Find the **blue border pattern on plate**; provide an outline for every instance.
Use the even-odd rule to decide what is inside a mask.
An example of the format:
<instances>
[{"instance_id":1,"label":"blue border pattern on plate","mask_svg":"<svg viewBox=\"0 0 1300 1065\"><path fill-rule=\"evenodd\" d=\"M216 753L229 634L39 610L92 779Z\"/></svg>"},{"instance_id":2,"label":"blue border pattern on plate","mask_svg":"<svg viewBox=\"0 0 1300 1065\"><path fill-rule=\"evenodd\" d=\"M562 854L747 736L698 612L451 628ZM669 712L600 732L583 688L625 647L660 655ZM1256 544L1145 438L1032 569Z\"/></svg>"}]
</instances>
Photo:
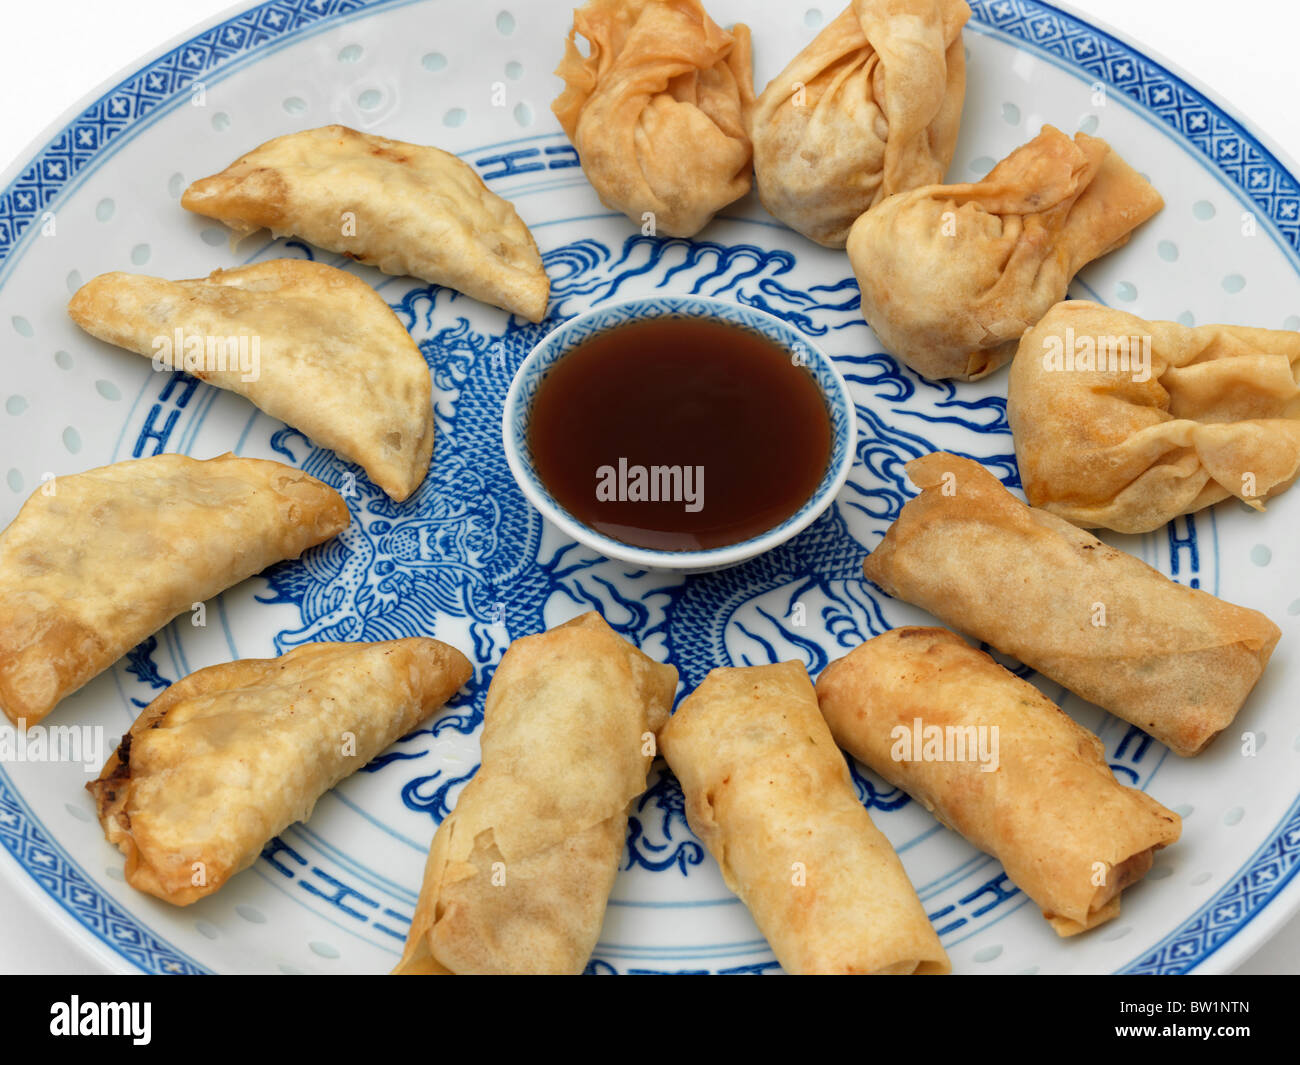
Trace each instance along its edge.
<instances>
[{"instance_id":1,"label":"blue border pattern on plate","mask_svg":"<svg viewBox=\"0 0 1300 1065\"><path fill-rule=\"evenodd\" d=\"M99 890L59 845L53 842L13 789L5 775L0 772L0 843L51 898L100 940L128 961L147 972L166 974L206 974L210 971L160 938Z\"/></svg>"},{"instance_id":2,"label":"blue border pattern on plate","mask_svg":"<svg viewBox=\"0 0 1300 1065\"><path fill-rule=\"evenodd\" d=\"M1040 0L971 0L973 21L1094 76L1170 127L1259 208L1293 254L1300 250L1300 186L1279 160L1234 119L1171 72L1110 35ZM29 228L89 163L108 151L118 135L184 93L201 77L274 42L280 43L330 22L400 4L404 0L272 0L228 19L172 49L101 96L48 143L0 195L0 264L6 263ZM155 973L208 971L164 941L96 889L15 793L6 774L0 768L0 843L53 900L96 938L136 968ZM1126 973L1182 973L1196 967L1244 927L1293 879L1300 868L1300 799L1245 866L1216 895L1154 949L1123 968Z\"/></svg>"}]
</instances>

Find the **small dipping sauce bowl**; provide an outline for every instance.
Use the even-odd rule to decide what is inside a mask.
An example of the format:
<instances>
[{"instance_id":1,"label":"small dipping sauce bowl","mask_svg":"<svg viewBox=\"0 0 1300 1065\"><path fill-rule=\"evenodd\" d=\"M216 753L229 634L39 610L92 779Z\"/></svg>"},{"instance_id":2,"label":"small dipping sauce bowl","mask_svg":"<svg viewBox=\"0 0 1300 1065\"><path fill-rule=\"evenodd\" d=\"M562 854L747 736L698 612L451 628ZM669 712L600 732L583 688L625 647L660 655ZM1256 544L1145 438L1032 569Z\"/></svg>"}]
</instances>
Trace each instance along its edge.
<instances>
[{"instance_id":1,"label":"small dipping sauce bowl","mask_svg":"<svg viewBox=\"0 0 1300 1065\"><path fill-rule=\"evenodd\" d=\"M519 366L505 399L502 437L508 465L523 494L547 520L578 542L611 559L649 569L706 572L742 563L789 540L823 514L844 484L854 461L856 414L845 383L832 360L790 324L755 308L703 296L654 296L604 305L572 318L545 336ZM612 454L587 454L583 440L599 431L617 435L625 422L632 437L655 428L658 407L671 407L659 429L663 442L649 459ZM744 439L761 440L766 455L749 469L716 458ZM571 406L588 411L588 421L577 427L557 416L560 384L574 391ZM707 464L690 466L692 431L700 449L714 455L712 479ZM667 503L681 507L680 528L662 526ZM693 470L698 472L699 496L668 495L668 488L691 490ZM598 500L618 500L614 517L594 517L612 509ZM647 472L657 494L643 503ZM755 510L747 524L742 510L751 497ZM730 529L743 529L734 542L725 540ZM659 515L642 523L627 515ZM763 526L764 508L776 515ZM718 464L726 468L719 484ZM549 463L552 483L543 474Z\"/></svg>"}]
</instances>

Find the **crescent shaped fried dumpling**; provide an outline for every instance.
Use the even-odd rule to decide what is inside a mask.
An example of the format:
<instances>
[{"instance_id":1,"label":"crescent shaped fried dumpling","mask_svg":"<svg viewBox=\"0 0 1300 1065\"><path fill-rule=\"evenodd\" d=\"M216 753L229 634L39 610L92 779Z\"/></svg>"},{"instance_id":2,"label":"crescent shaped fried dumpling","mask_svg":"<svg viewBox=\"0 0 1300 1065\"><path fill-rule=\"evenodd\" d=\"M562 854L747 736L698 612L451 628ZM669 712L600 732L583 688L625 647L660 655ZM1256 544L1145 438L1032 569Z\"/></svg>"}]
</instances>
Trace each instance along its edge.
<instances>
[{"instance_id":1,"label":"crescent shaped fried dumpling","mask_svg":"<svg viewBox=\"0 0 1300 1065\"><path fill-rule=\"evenodd\" d=\"M1009 376L1007 411L1024 488L1030 503L1085 528L1102 527L1133 534L1154 530L1172 519L1232 497L1263 511L1263 502L1287 489L1300 473L1300 332L1225 325L1186 327L1174 322L1150 321L1084 300L1059 303L1022 339Z\"/></svg>"},{"instance_id":2,"label":"crescent shaped fried dumpling","mask_svg":"<svg viewBox=\"0 0 1300 1065\"><path fill-rule=\"evenodd\" d=\"M209 383L244 396L268 414L306 433L313 441L362 466L371 480L397 501L407 498L427 475L434 437L429 369L419 349L384 300L365 282L333 267L307 260L281 259L212 273L208 278L176 281L123 273L104 274L83 285L69 302L68 313L79 326L98 338L153 359L156 369L182 369Z\"/></svg>"},{"instance_id":3,"label":"crescent shaped fried dumpling","mask_svg":"<svg viewBox=\"0 0 1300 1065\"><path fill-rule=\"evenodd\" d=\"M294 468L272 461L226 455L203 461L176 454L163 454L57 477L38 488L0 536L0 707L14 723L36 724L62 700L181 613L241 581L336 535L350 523L347 505L334 489Z\"/></svg>"},{"instance_id":4,"label":"crescent shaped fried dumpling","mask_svg":"<svg viewBox=\"0 0 1300 1065\"><path fill-rule=\"evenodd\" d=\"M770 213L810 239L827 247L844 248L851 226L860 215L889 195L942 181L955 150L965 92L965 60L961 32L971 12L964 0L854 0L768 84L756 102L751 123L756 181L760 199Z\"/></svg>"},{"instance_id":5,"label":"crescent shaped fried dumpling","mask_svg":"<svg viewBox=\"0 0 1300 1065\"><path fill-rule=\"evenodd\" d=\"M213 893L236 874L254 863L266 843L291 824L308 819L319 797L428 718L469 679L473 667L459 650L431 638L409 638L375 643L320 643L303 645L278 658L242 660L201 669L172 685L141 712L96 781L89 783L107 839L126 856L125 875L132 887L181 907Z\"/></svg>"},{"instance_id":6,"label":"crescent shaped fried dumpling","mask_svg":"<svg viewBox=\"0 0 1300 1065\"><path fill-rule=\"evenodd\" d=\"M341 253L390 274L407 275L449 288L539 322L545 315L550 286L535 241L511 204L490 191L471 166L441 149L398 141L336 125L280 136L252 150L220 173L193 182L180 200L186 209L221 221L241 235L266 227L276 235L293 234L324 249Z\"/></svg>"},{"instance_id":7,"label":"crescent shaped fried dumpling","mask_svg":"<svg viewBox=\"0 0 1300 1065\"><path fill-rule=\"evenodd\" d=\"M699 232L720 209L746 194L750 189L751 145L746 127L754 98L749 30L742 24L725 31L710 18L698 0L592 0L576 11L564 57L556 72L567 86L551 107L579 155L584 171L604 204L627 215L640 228L653 220L652 233L688 238ZM590 55L584 57L575 44L575 34L590 42Z\"/></svg>"},{"instance_id":8,"label":"crescent shaped fried dumpling","mask_svg":"<svg viewBox=\"0 0 1300 1065\"><path fill-rule=\"evenodd\" d=\"M1072 277L1086 264L1125 243L1134 229L1159 211L1164 203L1154 188L1102 140L1079 133L1073 139L1047 125L1035 139L1012 152L977 183L923 187L885 199L855 222L846 246L860 289L863 315L887 351L921 375L933 379L979 380L1012 358L1022 334L1065 297Z\"/></svg>"}]
</instances>

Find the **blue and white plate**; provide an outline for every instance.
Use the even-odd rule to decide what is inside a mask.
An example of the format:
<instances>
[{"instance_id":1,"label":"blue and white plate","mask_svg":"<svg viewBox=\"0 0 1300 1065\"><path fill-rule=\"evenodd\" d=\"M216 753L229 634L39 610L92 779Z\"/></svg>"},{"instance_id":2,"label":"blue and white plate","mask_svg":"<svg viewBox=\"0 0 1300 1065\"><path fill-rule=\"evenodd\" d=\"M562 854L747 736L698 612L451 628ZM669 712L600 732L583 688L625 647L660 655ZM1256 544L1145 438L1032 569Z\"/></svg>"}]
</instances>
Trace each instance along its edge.
<instances>
[{"instance_id":1,"label":"blue and white plate","mask_svg":"<svg viewBox=\"0 0 1300 1065\"><path fill-rule=\"evenodd\" d=\"M978 458L1014 488L1019 485L1005 413L1005 371L975 385L931 384L898 367L864 325L846 256L813 245L774 222L752 197L730 207L695 242L645 237L599 203L549 110L571 5L553 0L492 4L377 0L273 0L171 45L65 118L0 183L0 522L7 522L44 477L162 451L276 457L337 485L354 474L353 526L336 540L231 590L210 606L206 628L174 623L66 702L49 724L103 726L108 745L159 691L191 670L237 657L268 656L310 640L434 635L462 647L478 665L468 695L321 801L313 818L272 842L256 865L208 900L181 910L133 892L95 820L81 765L12 761L0 767L0 861L89 949L114 968L145 971L382 972L393 966L408 927L431 834L474 771L485 690L507 643L594 607L694 687L711 667L801 658L813 674L870 635L925 616L868 588L860 564L909 495L902 464L938 446ZM778 550L738 567L695 578L643 572L602 559L545 525L514 484L501 449L501 408L514 368L556 323L606 301L663 293L719 297L780 315L836 359L858 406L857 464L831 511ZM1183 814L1184 838L1159 856L1149 879L1125 895L1121 917L1090 935L1062 941L989 859L866 771L855 776L862 799L897 849L960 973L1229 970L1300 903L1300 733L1294 712L1300 572L1294 551L1300 488L1256 514L1233 502L1119 544L1176 579L1268 613L1285 631L1269 671L1232 730L1191 762L1049 684L1045 690L1104 740L1116 774ZM1046 123L1101 134L1156 184L1168 206L1123 249L1084 270L1073 292L1153 318L1300 327L1300 195L1295 177L1262 138L1165 65L1064 10L1031 0L973 0L965 119L951 179L975 178ZM88 338L63 313L70 292L99 272L128 269L176 279L280 255L323 258L372 282L414 334L433 371L439 436L429 481L406 503L394 504L355 469L240 399ZM230 251L225 229L179 208L183 187L274 135L334 122L456 151L517 208L539 240L553 284L550 318L532 326L459 295L261 234ZM591 972L776 972L769 948L685 823L676 781L659 772L633 811L628 846ZM838 10L775 1L709 0L714 17L752 25L760 87Z\"/></svg>"}]
</instances>

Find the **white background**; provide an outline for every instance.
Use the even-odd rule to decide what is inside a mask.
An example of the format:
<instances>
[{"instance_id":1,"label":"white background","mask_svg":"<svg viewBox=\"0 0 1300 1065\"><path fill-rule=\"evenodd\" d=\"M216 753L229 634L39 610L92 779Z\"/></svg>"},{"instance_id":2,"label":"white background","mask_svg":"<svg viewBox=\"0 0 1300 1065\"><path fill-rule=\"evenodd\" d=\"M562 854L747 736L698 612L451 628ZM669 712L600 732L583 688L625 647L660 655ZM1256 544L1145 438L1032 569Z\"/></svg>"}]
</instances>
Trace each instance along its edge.
<instances>
[{"instance_id":1,"label":"white background","mask_svg":"<svg viewBox=\"0 0 1300 1065\"><path fill-rule=\"evenodd\" d=\"M33 4L8 5L1 23L8 46L0 72L0 169L10 164L58 116L107 79L115 78L147 52L230 7L224 0L132 0L122 5L98 0L41 0ZM1300 38L1300 5L1290 0L1090 0L1072 0L1076 9L1192 75L1234 113L1247 119L1294 160L1300 160L1300 109L1296 105L1295 45ZM57 930L29 898L6 880L0 880L0 973L95 973L103 970ZM1300 916L1296 917L1240 969L1245 974L1300 974Z\"/></svg>"}]
</instances>

